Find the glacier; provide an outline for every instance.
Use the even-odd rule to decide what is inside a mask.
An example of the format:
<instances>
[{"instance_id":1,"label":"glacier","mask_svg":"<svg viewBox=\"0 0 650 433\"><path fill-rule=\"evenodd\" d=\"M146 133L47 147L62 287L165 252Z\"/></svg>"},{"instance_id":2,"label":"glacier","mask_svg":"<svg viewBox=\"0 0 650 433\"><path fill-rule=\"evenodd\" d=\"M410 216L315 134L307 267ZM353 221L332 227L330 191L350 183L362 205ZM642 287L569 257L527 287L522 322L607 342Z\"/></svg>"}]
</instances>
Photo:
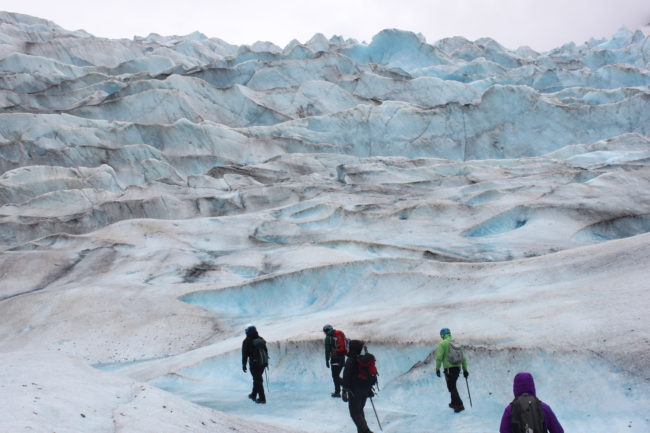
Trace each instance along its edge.
<instances>
[{"instance_id":1,"label":"glacier","mask_svg":"<svg viewBox=\"0 0 650 433\"><path fill-rule=\"evenodd\" d=\"M45 19L0 11L0 361L0 431L79 432L351 432L346 405L329 397L331 379L322 359L322 325L330 322L353 338L365 339L378 360L381 391L374 400L385 432L427 433L434 429L463 432L496 431L516 371L532 372L541 398L552 406L566 431L645 432L650 428L650 335L648 275L650 247L650 36L623 28L610 38L567 44L547 52L506 48L489 37L473 41L457 36L430 43L419 34L395 29L382 30L369 43L318 34L305 43L294 40L284 48L265 41L239 47L197 32L183 36L150 35L116 40L98 38L82 30L69 31ZM435 377L432 361L441 327L448 327L467 346L473 406L458 416L448 412L444 382ZM251 378L240 371L239 350L246 323L254 323L270 344L269 403L261 408L247 401ZM365 411L372 430L379 428L368 406Z\"/></svg>"}]
</instances>

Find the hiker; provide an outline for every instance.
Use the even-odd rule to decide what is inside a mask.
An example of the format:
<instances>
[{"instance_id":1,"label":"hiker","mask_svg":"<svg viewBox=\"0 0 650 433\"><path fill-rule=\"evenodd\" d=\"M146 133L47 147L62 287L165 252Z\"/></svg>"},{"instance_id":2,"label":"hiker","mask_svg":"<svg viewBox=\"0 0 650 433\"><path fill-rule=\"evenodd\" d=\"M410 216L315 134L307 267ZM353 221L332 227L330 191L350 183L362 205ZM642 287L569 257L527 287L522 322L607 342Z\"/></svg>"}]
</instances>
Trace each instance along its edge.
<instances>
[{"instance_id":1,"label":"hiker","mask_svg":"<svg viewBox=\"0 0 650 433\"><path fill-rule=\"evenodd\" d=\"M325 338L324 342L325 346L325 356L327 368L331 368L331 373L335 390L330 396L334 398L341 398L340 389L341 378L340 374L345 364L345 358L347 354L347 347L345 334L341 330L336 330L330 325L328 324L322 327L325 334Z\"/></svg>"},{"instance_id":2,"label":"hiker","mask_svg":"<svg viewBox=\"0 0 650 433\"><path fill-rule=\"evenodd\" d=\"M364 409L367 399L375 395L371 389L376 382L377 370L375 366L375 359L373 355L367 353L363 355L361 353L364 343L358 340L351 340L349 343L349 351L348 358L345 364L342 381L342 397L343 401L347 401L350 415L357 428L357 433L372 433L367 424L364 413Z\"/></svg>"},{"instance_id":3,"label":"hiker","mask_svg":"<svg viewBox=\"0 0 650 433\"><path fill-rule=\"evenodd\" d=\"M499 433L563 433L564 431L552 410L547 404L537 399L536 394L534 381L532 375L526 372L521 372L515 375L513 385L513 391L515 398L505 409L501 421Z\"/></svg>"},{"instance_id":4,"label":"hiker","mask_svg":"<svg viewBox=\"0 0 650 433\"><path fill-rule=\"evenodd\" d=\"M451 396L451 401L448 406L453 409L456 414L464 410L464 406L457 389L457 381L460 375L460 369L462 364L463 374L466 379L469 374L467 367L467 361L459 346L456 345L448 328L443 328L440 332L440 336L442 340L438 345L436 357L436 375L440 378L440 367L443 366L447 388Z\"/></svg>"},{"instance_id":5,"label":"hiker","mask_svg":"<svg viewBox=\"0 0 650 433\"><path fill-rule=\"evenodd\" d=\"M242 366L243 372L247 372L247 360L253 380L253 386L252 393L247 396L256 403L262 404L266 403L263 381L263 374L266 367L268 367L268 352L266 346L266 342L258 333L255 326L250 325L245 328L246 337L243 341L242 346Z\"/></svg>"}]
</instances>

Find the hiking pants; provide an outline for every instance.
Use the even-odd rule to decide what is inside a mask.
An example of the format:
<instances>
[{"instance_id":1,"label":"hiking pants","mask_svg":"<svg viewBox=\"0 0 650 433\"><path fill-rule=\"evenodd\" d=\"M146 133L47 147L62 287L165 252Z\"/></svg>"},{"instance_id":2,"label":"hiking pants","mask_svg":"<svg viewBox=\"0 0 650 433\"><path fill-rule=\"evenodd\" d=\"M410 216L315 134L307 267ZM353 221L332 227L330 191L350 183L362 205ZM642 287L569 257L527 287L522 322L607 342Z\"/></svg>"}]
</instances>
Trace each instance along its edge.
<instances>
[{"instance_id":1,"label":"hiking pants","mask_svg":"<svg viewBox=\"0 0 650 433\"><path fill-rule=\"evenodd\" d=\"M370 431L365 418L364 409L367 400L366 396L359 396L355 394L354 396L350 395L349 397L348 404L350 415L357 428L357 433L366 433ZM356 393L361 395L361 392Z\"/></svg>"},{"instance_id":2,"label":"hiking pants","mask_svg":"<svg viewBox=\"0 0 650 433\"><path fill-rule=\"evenodd\" d=\"M460 367L451 367L444 370L447 387L451 395L451 405L455 408L460 407L464 407L463 402L460 397L457 388L457 381L460 375Z\"/></svg>"},{"instance_id":3,"label":"hiking pants","mask_svg":"<svg viewBox=\"0 0 650 433\"><path fill-rule=\"evenodd\" d=\"M253 378L253 385L252 394L254 398L256 397L260 399L265 401L265 396L263 382L263 375L265 368L262 366L258 366L254 364L251 364L250 369L251 374Z\"/></svg>"},{"instance_id":4,"label":"hiking pants","mask_svg":"<svg viewBox=\"0 0 650 433\"><path fill-rule=\"evenodd\" d=\"M335 389L335 393L340 393L341 383L341 378L340 374L344 366L344 362L334 359L333 358L330 366L332 377L334 384Z\"/></svg>"}]
</instances>

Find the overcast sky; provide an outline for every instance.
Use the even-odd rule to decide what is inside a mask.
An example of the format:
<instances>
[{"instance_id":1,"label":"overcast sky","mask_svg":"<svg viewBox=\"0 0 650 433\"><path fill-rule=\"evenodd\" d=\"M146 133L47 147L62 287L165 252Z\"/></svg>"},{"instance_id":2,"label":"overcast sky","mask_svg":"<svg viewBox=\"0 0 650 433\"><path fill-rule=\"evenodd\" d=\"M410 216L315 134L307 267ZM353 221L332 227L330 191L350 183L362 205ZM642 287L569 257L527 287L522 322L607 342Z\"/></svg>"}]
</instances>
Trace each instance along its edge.
<instances>
[{"instance_id":1,"label":"overcast sky","mask_svg":"<svg viewBox=\"0 0 650 433\"><path fill-rule=\"evenodd\" d=\"M593 37L609 37L623 25L634 30L650 22L650 0L327 0L172 0L0 0L0 10L23 13L51 20L69 30L83 29L96 36L112 38L129 38L156 33L163 35L184 35L197 30L210 37L217 37L233 44L251 44L257 41L270 41L283 47L294 38L304 43L317 32L329 37L336 35L369 42L374 34L385 28L397 28L422 33L430 44L444 37L460 35L472 40L482 37L492 37L510 49L526 45L538 50L548 50L571 40L579 44Z\"/></svg>"}]
</instances>

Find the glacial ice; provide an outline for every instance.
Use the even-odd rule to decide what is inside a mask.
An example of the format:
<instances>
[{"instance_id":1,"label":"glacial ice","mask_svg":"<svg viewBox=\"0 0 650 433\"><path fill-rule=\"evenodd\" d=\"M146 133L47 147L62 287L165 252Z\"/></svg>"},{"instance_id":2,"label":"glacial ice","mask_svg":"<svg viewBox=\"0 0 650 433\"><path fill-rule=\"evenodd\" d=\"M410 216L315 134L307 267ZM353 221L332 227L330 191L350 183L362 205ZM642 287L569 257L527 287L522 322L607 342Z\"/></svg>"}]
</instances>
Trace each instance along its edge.
<instances>
[{"instance_id":1,"label":"glacial ice","mask_svg":"<svg viewBox=\"0 0 650 433\"><path fill-rule=\"evenodd\" d=\"M383 30L368 43L317 34L305 43L295 40L283 48L266 41L240 47L200 34L108 40L29 16L0 11L0 345L7 394L0 394L0 429L61 427L61 431L142 431L147 420L160 432L237 430L264 433L284 431L341 432L351 428L345 406L329 397L330 378L323 361L321 325L331 322L354 338L366 339L378 357L382 390L375 401L386 432L428 432L433 422L443 431L495 431L503 406L510 401L512 374L525 368L535 375L541 397L551 404L567 431L648 431L650 324L647 320L650 219L650 36L622 29L609 39L570 43L542 54L526 47L510 49L487 37L474 41L458 36L431 43L420 35L395 29ZM474 406L455 418L448 413L444 384L433 375L431 359L440 327L450 327L468 348ZM271 344L270 399L262 410L246 400L251 377L240 372L238 356L244 323L254 322ZM59 403L44 405L41 395Z\"/></svg>"}]
</instances>

